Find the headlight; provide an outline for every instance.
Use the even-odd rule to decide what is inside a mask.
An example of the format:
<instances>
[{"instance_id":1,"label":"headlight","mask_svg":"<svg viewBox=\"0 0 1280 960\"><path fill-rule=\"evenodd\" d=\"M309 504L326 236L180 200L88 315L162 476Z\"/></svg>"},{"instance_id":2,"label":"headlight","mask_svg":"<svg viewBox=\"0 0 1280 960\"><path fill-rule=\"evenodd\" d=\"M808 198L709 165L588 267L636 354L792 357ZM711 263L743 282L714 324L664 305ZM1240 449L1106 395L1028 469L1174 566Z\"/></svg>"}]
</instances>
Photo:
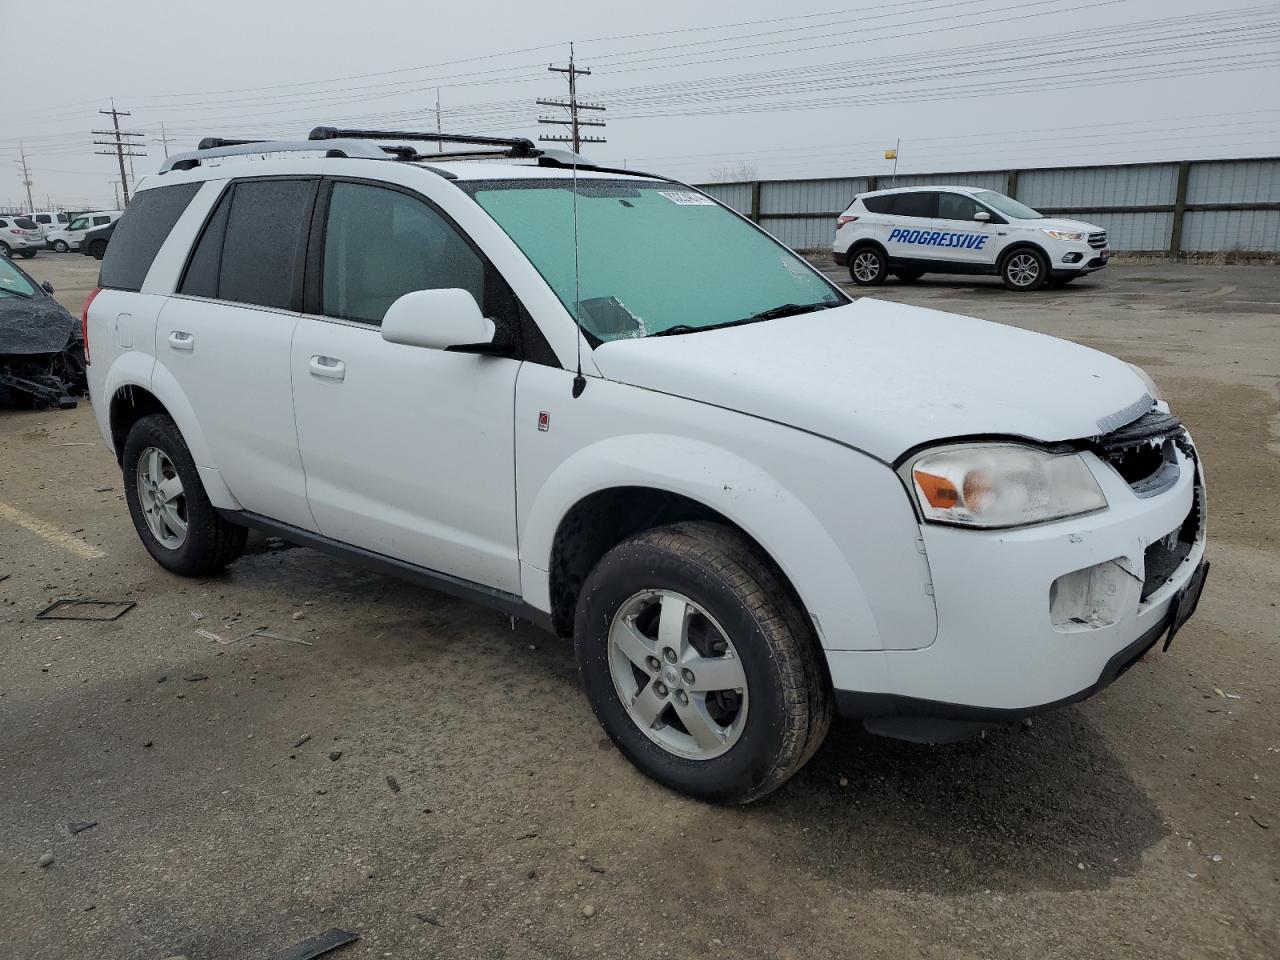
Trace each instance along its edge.
<instances>
[{"instance_id":1,"label":"headlight","mask_svg":"<svg viewBox=\"0 0 1280 960\"><path fill-rule=\"evenodd\" d=\"M1130 363L1129 366L1145 385L1148 393L1154 401L1160 402L1163 398L1159 389L1155 382L1145 370L1134 364Z\"/></svg>"},{"instance_id":2,"label":"headlight","mask_svg":"<svg viewBox=\"0 0 1280 960\"><path fill-rule=\"evenodd\" d=\"M1082 457L1074 453L1051 453L1032 447L1010 444L957 446L923 454L911 463L908 477L926 521L984 528L1029 525L1096 511L1107 506L1106 499Z\"/></svg>"},{"instance_id":3,"label":"headlight","mask_svg":"<svg viewBox=\"0 0 1280 960\"><path fill-rule=\"evenodd\" d=\"M1086 234L1082 232L1077 232L1042 228L1042 231L1055 239L1063 241L1080 241L1085 239Z\"/></svg>"}]
</instances>

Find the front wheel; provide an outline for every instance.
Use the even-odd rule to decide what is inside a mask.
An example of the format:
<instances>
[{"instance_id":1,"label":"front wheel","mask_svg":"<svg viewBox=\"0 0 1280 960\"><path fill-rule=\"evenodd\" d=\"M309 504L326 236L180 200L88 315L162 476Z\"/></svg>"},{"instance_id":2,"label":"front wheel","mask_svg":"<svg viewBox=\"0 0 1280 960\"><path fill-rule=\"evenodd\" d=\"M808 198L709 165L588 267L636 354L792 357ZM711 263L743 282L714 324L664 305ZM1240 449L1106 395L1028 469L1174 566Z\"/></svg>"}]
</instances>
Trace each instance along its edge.
<instances>
[{"instance_id":1,"label":"front wheel","mask_svg":"<svg viewBox=\"0 0 1280 960\"><path fill-rule=\"evenodd\" d=\"M872 286L883 284L888 272L887 258L879 248L872 246L865 246L852 251L849 257L849 267L851 278L856 284Z\"/></svg>"},{"instance_id":2,"label":"front wheel","mask_svg":"<svg viewBox=\"0 0 1280 960\"><path fill-rule=\"evenodd\" d=\"M66 253L70 249L67 243L63 240L56 240L53 244L53 250L58 253Z\"/></svg>"},{"instance_id":3,"label":"front wheel","mask_svg":"<svg viewBox=\"0 0 1280 960\"><path fill-rule=\"evenodd\" d=\"M123 462L125 497L138 535L153 558L168 570L187 576L205 576L219 571L243 553L248 530L223 520L209 501L190 453L174 421L161 413L140 418L130 430L125 443Z\"/></svg>"},{"instance_id":4,"label":"front wheel","mask_svg":"<svg viewBox=\"0 0 1280 960\"><path fill-rule=\"evenodd\" d=\"M24 259L31 259L35 257L38 251L31 249L27 249L18 251L20 257Z\"/></svg>"},{"instance_id":5,"label":"front wheel","mask_svg":"<svg viewBox=\"0 0 1280 960\"><path fill-rule=\"evenodd\" d=\"M95 259L100 261L104 258L107 247L107 242L102 240L97 240L92 242L89 248L89 252Z\"/></svg>"},{"instance_id":6,"label":"front wheel","mask_svg":"<svg viewBox=\"0 0 1280 960\"><path fill-rule=\"evenodd\" d=\"M1043 287L1048 279L1048 265L1043 255L1031 248L1022 248L1014 251L1007 256L1001 267L1001 276L1005 286L1010 289L1021 292L1029 292Z\"/></svg>"},{"instance_id":7,"label":"front wheel","mask_svg":"<svg viewBox=\"0 0 1280 960\"><path fill-rule=\"evenodd\" d=\"M718 524L690 522L647 530L614 547L597 565L583 586L576 615L575 647L585 690L597 718L622 753L645 774L677 791L714 803L747 803L778 788L805 763L821 743L831 721L832 700L816 637L778 572L750 541L736 531Z\"/></svg>"}]
</instances>

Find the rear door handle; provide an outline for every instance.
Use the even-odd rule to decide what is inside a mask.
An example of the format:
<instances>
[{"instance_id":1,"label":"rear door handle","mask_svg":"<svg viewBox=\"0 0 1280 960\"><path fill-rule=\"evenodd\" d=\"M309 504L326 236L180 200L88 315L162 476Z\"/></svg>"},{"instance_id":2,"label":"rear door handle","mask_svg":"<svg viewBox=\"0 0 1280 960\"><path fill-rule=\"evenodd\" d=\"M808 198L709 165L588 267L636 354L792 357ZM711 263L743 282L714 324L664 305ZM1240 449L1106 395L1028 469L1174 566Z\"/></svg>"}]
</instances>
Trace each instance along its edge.
<instances>
[{"instance_id":1,"label":"rear door handle","mask_svg":"<svg viewBox=\"0 0 1280 960\"><path fill-rule=\"evenodd\" d=\"M194 348L194 335L187 332L174 330L169 334L168 341L172 349L179 351L191 352Z\"/></svg>"},{"instance_id":2,"label":"rear door handle","mask_svg":"<svg viewBox=\"0 0 1280 960\"><path fill-rule=\"evenodd\" d=\"M309 370L313 376L341 381L345 379L345 364L342 360L322 355L313 355L309 362Z\"/></svg>"}]
</instances>

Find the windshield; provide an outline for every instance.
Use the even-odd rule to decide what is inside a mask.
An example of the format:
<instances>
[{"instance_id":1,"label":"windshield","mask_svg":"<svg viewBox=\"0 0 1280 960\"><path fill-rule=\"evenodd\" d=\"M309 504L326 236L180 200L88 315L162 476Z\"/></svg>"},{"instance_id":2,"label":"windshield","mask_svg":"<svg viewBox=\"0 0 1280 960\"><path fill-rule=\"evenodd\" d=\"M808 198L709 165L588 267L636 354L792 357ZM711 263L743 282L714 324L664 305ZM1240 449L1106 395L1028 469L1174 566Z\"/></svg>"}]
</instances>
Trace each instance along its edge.
<instances>
[{"instance_id":1,"label":"windshield","mask_svg":"<svg viewBox=\"0 0 1280 960\"><path fill-rule=\"evenodd\" d=\"M457 184L472 195L528 257L572 315L577 285L580 323L598 341L672 333L689 333L738 322L769 319L761 314L798 313L848 303L847 299L799 257L703 195L678 185L656 181L583 179L578 180L578 280L576 286L572 182L564 178L549 180L476 181Z\"/></svg>"},{"instance_id":2,"label":"windshield","mask_svg":"<svg viewBox=\"0 0 1280 960\"><path fill-rule=\"evenodd\" d=\"M17 297L25 299L30 299L36 296L36 286L11 263L0 257L0 297Z\"/></svg>"},{"instance_id":3,"label":"windshield","mask_svg":"<svg viewBox=\"0 0 1280 960\"><path fill-rule=\"evenodd\" d=\"M1004 215L1016 219L1043 219L1043 214L1005 195L992 191L978 191L973 194L975 198Z\"/></svg>"}]
</instances>

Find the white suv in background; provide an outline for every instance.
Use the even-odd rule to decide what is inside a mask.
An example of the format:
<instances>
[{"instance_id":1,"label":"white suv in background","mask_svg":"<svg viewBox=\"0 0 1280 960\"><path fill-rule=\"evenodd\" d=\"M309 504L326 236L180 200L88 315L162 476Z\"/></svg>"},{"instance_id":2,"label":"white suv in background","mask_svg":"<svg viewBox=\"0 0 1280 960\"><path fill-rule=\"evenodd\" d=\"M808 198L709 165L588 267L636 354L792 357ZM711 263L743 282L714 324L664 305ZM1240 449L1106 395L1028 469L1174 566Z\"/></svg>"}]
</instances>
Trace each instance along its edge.
<instances>
[{"instance_id":1,"label":"white suv in background","mask_svg":"<svg viewBox=\"0 0 1280 960\"><path fill-rule=\"evenodd\" d=\"M98 211L77 216L66 228L53 229L46 232L45 241L47 246L56 252L62 253L79 249L83 237L89 231L109 224L120 218L122 211Z\"/></svg>"},{"instance_id":2,"label":"white suv in background","mask_svg":"<svg viewBox=\"0 0 1280 960\"><path fill-rule=\"evenodd\" d=\"M0 214L0 256L8 257L16 254L26 259L34 257L38 251L44 248L44 238L41 230L37 224L23 215Z\"/></svg>"},{"instance_id":3,"label":"white suv in background","mask_svg":"<svg viewBox=\"0 0 1280 960\"><path fill-rule=\"evenodd\" d=\"M1110 256L1106 231L1102 227L1078 221L1050 218L1013 199L994 191L958 186L928 186L879 191L858 195L838 220L833 248L834 262L847 267L855 284L880 285L890 273L909 283L928 273L999 275L1009 289L1029 292L1047 284L1060 285L1106 266Z\"/></svg>"},{"instance_id":4,"label":"white suv in background","mask_svg":"<svg viewBox=\"0 0 1280 960\"><path fill-rule=\"evenodd\" d=\"M847 295L752 223L691 187L656 175L590 166L530 142L318 129L307 142L214 145L172 159L143 182L116 230L84 314L90 390L102 435L122 466L128 506L142 544L163 567L204 578L240 557L250 526L528 619L574 641L584 689L598 719L625 756L659 782L706 800L743 803L777 788L815 752L836 709L884 735L939 741L1085 697L1106 685L1192 614L1206 574L1204 481L1193 442L1139 369L1083 346L995 323ZM467 153L417 155L406 139L465 141ZM524 708L517 691L508 708L516 724Z\"/></svg>"}]
</instances>

